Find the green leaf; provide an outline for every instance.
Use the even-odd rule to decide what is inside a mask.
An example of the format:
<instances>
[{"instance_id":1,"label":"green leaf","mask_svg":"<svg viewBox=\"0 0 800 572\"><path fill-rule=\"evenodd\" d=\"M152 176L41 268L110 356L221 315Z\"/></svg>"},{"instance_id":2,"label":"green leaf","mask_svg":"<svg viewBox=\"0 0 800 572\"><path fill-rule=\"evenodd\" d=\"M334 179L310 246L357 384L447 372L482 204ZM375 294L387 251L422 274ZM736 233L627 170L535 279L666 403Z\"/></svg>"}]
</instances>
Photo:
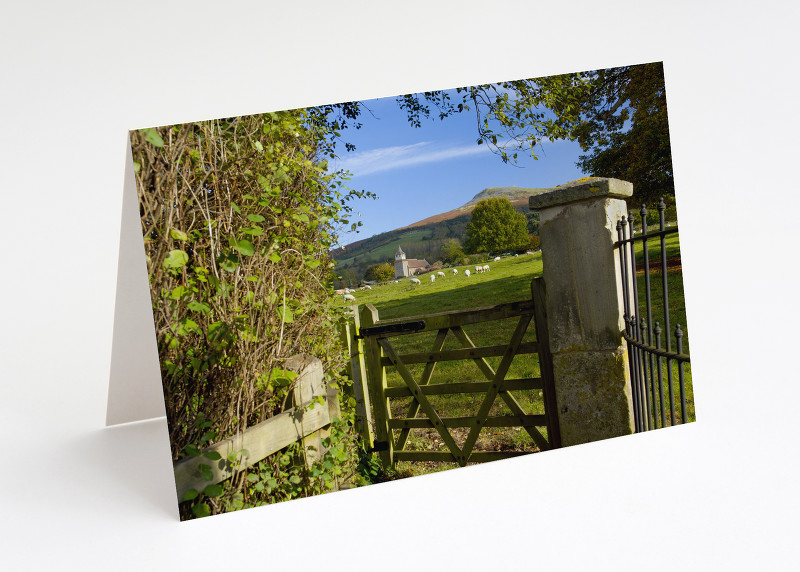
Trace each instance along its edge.
<instances>
[{"instance_id":1,"label":"green leaf","mask_svg":"<svg viewBox=\"0 0 800 572\"><path fill-rule=\"evenodd\" d=\"M255 223L262 222L266 219L262 215L254 214L249 214L248 213L247 218L251 221Z\"/></svg>"},{"instance_id":2,"label":"green leaf","mask_svg":"<svg viewBox=\"0 0 800 572\"><path fill-rule=\"evenodd\" d=\"M203 454L204 457L209 459L212 460L217 460L221 459L221 456L219 452L215 451L208 451Z\"/></svg>"},{"instance_id":3,"label":"green leaf","mask_svg":"<svg viewBox=\"0 0 800 572\"><path fill-rule=\"evenodd\" d=\"M234 211L239 214L241 214L241 210L237 204L232 202L231 201L231 206Z\"/></svg>"},{"instance_id":4,"label":"green leaf","mask_svg":"<svg viewBox=\"0 0 800 572\"><path fill-rule=\"evenodd\" d=\"M280 262L281 258L279 254L275 252L272 252L268 258L271 262L275 263Z\"/></svg>"},{"instance_id":5,"label":"green leaf","mask_svg":"<svg viewBox=\"0 0 800 572\"><path fill-rule=\"evenodd\" d=\"M280 318L286 323L292 323L294 318L292 311L288 307L284 305L280 305L276 309Z\"/></svg>"},{"instance_id":6,"label":"green leaf","mask_svg":"<svg viewBox=\"0 0 800 572\"><path fill-rule=\"evenodd\" d=\"M188 241L189 239L188 235L185 233L176 229L172 228L171 228L169 232L171 237L174 239L184 241Z\"/></svg>"},{"instance_id":7,"label":"green leaf","mask_svg":"<svg viewBox=\"0 0 800 572\"><path fill-rule=\"evenodd\" d=\"M220 266L223 270L231 273L235 272L238 265L238 261L234 258L229 257L221 261Z\"/></svg>"},{"instance_id":8,"label":"green leaf","mask_svg":"<svg viewBox=\"0 0 800 572\"><path fill-rule=\"evenodd\" d=\"M145 140L153 145L157 147L164 147L164 142L162 138L154 128L150 128L140 130L145 136Z\"/></svg>"},{"instance_id":9,"label":"green leaf","mask_svg":"<svg viewBox=\"0 0 800 572\"><path fill-rule=\"evenodd\" d=\"M300 477L297 475L292 475L289 480L292 484L299 484L301 481Z\"/></svg>"},{"instance_id":10,"label":"green leaf","mask_svg":"<svg viewBox=\"0 0 800 572\"><path fill-rule=\"evenodd\" d=\"M199 456L201 453L200 449L193 445L186 445L185 448L184 448L188 455L193 456Z\"/></svg>"},{"instance_id":11,"label":"green leaf","mask_svg":"<svg viewBox=\"0 0 800 572\"><path fill-rule=\"evenodd\" d=\"M209 506L205 503L200 503L192 507L192 511L194 515L198 518L209 516L211 513Z\"/></svg>"},{"instance_id":12,"label":"green leaf","mask_svg":"<svg viewBox=\"0 0 800 572\"><path fill-rule=\"evenodd\" d=\"M198 490L192 489L188 489L183 497L183 501L188 501L192 500L197 497L199 494Z\"/></svg>"},{"instance_id":13,"label":"green leaf","mask_svg":"<svg viewBox=\"0 0 800 572\"><path fill-rule=\"evenodd\" d=\"M255 253L254 245L247 240L243 239L238 241L236 246L236 250L243 255L247 256L251 256Z\"/></svg>"},{"instance_id":14,"label":"green leaf","mask_svg":"<svg viewBox=\"0 0 800 572\"><path fill-rule=\"evenodd\" d=\"M140 172L141 168L141 163L137 161L133 161L134 172L136 173Z\"/></svg>"},{"instance_id":15,"label":"green leaf","mask_svg":"<svg viewBox=\"0 0 800 572\"><path fill-rule=\"evenodd\" d=\"M223 486L220 484L213 484L205 487L203 491L204 494L209 497L220 497L223 493Z\"/></svg>"},{"instance_id":16,"label":"green leaf","mask_svg":"<svg viewBox=\"0 0 800 572\"><path fill-rule=\"evenodd\" d=\"M259 152L261 152L264 150L263 146L260 141L254 141L254 145Z\"/></svg>"},{"instance_id":17,"label":"green leaf","mask_svg":"<svg viewBox=\"0 0 800 572\"><path fill-rule=\"evenodd\" d=\"M199 464L198 469L202 476L204 480L209 481L213 480L213 473L210 466L206 464Z\"/></svg>"},{"instance_id":18,"label":"green leaf","mask_svg":"<svg viewBox=\"0 0 800 572\"><path fill-rule=\"evenodd\" d=\"M178 269L182 267L187 264L189 258L187 253L182 250L171 250L167 255L163 263L163 266L168 269Z\"/></svg>"},{"instance_id":19,"label":"green leaf","mask_svg":"<svg viewBox=\"0 0 800 572\"><path fill-rule=\"evenodd\" d=\"M205 315L210 312L210 306L204 302L193 301L186 305L188 309L197 312L199 312Z\"/></svg>"},{"instance_id":20,"label":"green leaf","mask_svg":"<svg viewBox=\"0 0 800 572\"><path fill-rule=\"evenodd\" d=\"M183 286L179 286L172 290L170 297L170 298L174 300L178 300L184 295L187 290L187 288Z\"/></svg>"}]
</instances>

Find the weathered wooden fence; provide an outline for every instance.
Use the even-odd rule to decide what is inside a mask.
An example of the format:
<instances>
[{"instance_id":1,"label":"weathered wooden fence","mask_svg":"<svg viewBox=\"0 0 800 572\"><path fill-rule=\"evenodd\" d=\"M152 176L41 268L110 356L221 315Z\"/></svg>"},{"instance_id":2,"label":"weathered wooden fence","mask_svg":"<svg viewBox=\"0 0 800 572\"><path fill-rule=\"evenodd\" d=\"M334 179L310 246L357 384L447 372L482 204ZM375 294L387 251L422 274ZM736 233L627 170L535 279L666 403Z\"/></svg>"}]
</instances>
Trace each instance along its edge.
<instances>
[{"instance_id":1,"label":"weathered wooden fence","mask_svg":"<svg viewBox=\"0 0 800 572\"><path fill-rule=\"evenodd\" d=\"M293 408L249 428L240 434L214 444L203 450L199 456L183 459L174 465L178 502L183 501L185 493L191 489L201 491L208 485L218 483L232 477L237 473L297 441L302 441L306 454L306 462L309 466L323 454L322 439L327 436L330 423L340 415L337 391L327 387L323 379L323 371L321 361L313 356L297 355L287 360L283 368L297 373L293 395ZM211 461L204 453L217 452L221 459ZM228 456L232 454L238 460L232 463Z\"/></svg>"},{"instance_id":2,"label":"weathered wooden fence","mask_svg":"<svg viewBox=\"0 0 800 572\"><path fill-rule=\"evenodd\" d=\"M359 310L354 306L354 322L346 334L350 347L359 411L361 433L380 454L385 464L390 465L402 460L452 462L462 466L470 462L483 462L524 454L516 451L475 451L474 446L483 427L522 427L542 451L560 446L560 442L543 299L545 285L538 279L532 283L532 299L490 307L455 311L398 319L380 320L377 309L369 303ZM515 330L507 344L476 347L462 326L519 317ZM470 417L448 417L432 405L429 395L484 394L477 413ZM429 384L437 362L472 360L487 381L448 380L443 383ZM404 449L411 429L435 428L446 447L446 451L414 451ZM436 336L430 351L398 354L390 338L434 330ZM515 355L539 354L541 378L505 379ZM545 415L528 415L511 391L542 390ZM390 399L413 397L404 418L392 418ZM397 387L388 387L386 367L395 367L405 385ZM512 415L490 416L492 406L498 397L506 404ZM451 433L450 428L470 428L465 441L460 447ZM448 334L452 334L462 347L458 349L442 350ZM536 326L536 341L522 342L532 320ZM406 366L425 363L425 369L416 379ZM487 357L502 357L496 370L486 361ZM370 399L374 422L374 429L370 422ZM547 438L539 430L540 426L547 428Z\"/></svg>"}]
</instances>

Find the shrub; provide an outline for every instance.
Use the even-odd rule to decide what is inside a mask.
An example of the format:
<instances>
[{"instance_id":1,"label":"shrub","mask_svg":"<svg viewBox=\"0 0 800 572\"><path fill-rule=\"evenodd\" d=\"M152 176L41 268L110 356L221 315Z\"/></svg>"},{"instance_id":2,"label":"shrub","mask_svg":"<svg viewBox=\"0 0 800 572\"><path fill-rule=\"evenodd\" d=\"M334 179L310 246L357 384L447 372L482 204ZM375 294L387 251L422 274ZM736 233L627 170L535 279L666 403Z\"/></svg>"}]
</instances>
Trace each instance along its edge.
<instances>
[{"instance_id":1,"label":"shrub","mask_svg":"<svg viewBox=\"0 0 800 572\"><path fill-rule=\"evenodd\" d=\"M395 278L395 269L393 265L388 263L381 263L368 267L364 276L364 280L380 282L386 282Z\"/></svg>"}]
</instances>

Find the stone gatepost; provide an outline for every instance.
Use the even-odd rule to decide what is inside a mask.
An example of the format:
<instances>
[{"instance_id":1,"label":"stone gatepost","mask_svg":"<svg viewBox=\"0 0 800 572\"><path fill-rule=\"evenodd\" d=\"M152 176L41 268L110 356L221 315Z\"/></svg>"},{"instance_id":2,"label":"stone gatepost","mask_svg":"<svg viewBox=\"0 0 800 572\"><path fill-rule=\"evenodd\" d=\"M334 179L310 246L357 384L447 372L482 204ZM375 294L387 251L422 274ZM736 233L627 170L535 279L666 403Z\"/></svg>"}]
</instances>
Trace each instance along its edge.
<instances>
[{"instance_id":1,"label":"stone gatepost","mask_svg":"<svg viewBox=\"0 0 800 572\"><path fill-rule=\"evenodd\" d=\"M562 447L633 433L634 423L627 349L621 333L624 329L622 284L618 256L612 247L617 237L616 222L628 212L623 198L631 196L633 188L631 183L615 179L591 177L566 184L529 198L530 209L540 211L540 236L546 293L545 300Z\"/></svg>"}]
</instances>

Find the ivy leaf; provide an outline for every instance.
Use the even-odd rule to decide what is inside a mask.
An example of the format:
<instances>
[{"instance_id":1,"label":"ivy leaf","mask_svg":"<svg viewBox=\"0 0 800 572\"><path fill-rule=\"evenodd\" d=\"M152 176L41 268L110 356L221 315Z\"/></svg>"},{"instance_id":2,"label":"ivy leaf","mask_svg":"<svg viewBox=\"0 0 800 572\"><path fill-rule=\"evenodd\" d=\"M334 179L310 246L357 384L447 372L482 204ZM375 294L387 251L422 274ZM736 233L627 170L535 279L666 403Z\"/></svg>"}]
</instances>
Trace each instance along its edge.
<instances>
[{"instance_id":1,"label":"ivy leaf","mask_svg":"<svg viewBox=\"0 0 800 572\"><path fill-rule=\"evenodd\" d=\"M238 241L236 246L236 250L243 255L247 256L251 256L255 253L254 245L250 242L244 239Z\"/></svg>"},{"instance_id":2,"label":"ivy leaf","mask_svg":"<svg viewBox=\"0 0 800 572\"><path fill-rule=\"evenodd\" d=\"M190 456L199 456L201 452L200 449L195 446L190 444L191 445L186 445L185 450Z\"/></svg>"},{"instance_id":3,"label":"ivy leaf","mask_svg":"<svg viewBox=\"0 0 800 572\"><path fill-rule=\"evenodd\" d=\"M281 258L279 254L275 252L274 251L271 255L270 253L269 259L271 262L276 263L280 261L282 259Z\"/></svg>"},{"instance_id":4,"label":"ivy leaf","mask_svg":"<svg viewBox=\"0 0 800 572\"><path fill-rule=\"evenodd\" d=\"M183 497L183 501L188 501L192 500L197 497L199 494L198 490L192 489L188 489Z\"/></svg>"},{"instance_id":5,"label":"ivy leaf","mask_svg":"<svg viewBox=\"0 0 800 572\"><path fill-rule=\"evenodd\" d=\"M205 487L203 491L204 494L209 497L220 497L223 493L223 486L220 484L213 484Z\"/></svg>"},{"instance_id":6,"label":"ivy leaf","mask_svg":"<svg viewBox=\"0 0 800 572\"><path fill-rule=\"evenodd\" d=\"M255 214L248 214L247 217L250 221L256 223L265 221L265 217L261 215Z\"/></svg>"},{"instance_id":7,"label":"ivy leaf","mask_svg":"<svg viewBox=\"0 0 800 572\"><path fill-rule=\"evenodd\" d=\"M171 250L167 255L163 263L163 266L168 269L178 269L182 267L187 264L189 258L187 253L182 250Z\"/></svg>"},{"instance_id":8,"label":"ivy leaf","mask_svg":"<svg viewBox=\"0 0 800 572\"><path fill-rule=\"evenodd\" d=\"M189 239L188 235L185 233L179 230L172 228L171 228L169 232L170 232L170 236L174 239L184 241L188 241Z\"/></svg>"},{"instance_id":9,"label":"ivy leaf","mask_svg":"<svg viewBox=\"0 0 800 572\"><path fill-rule=\"evenodd\" d=\"M164 142L162 138L154 128L150 128L140 130L145 136L145 140L153 145L157 147L164 147Z\"/></svg>"},{"instance_id":10,"label":"ivy leaf","mask_svg":"<svg viewBox=\"0 0 800 572\"><path fill-rule=\"evenodd\" d=\"M134 172L136 173L140 172L141 168L141 163L137 161L133 161Z\"/></svg>"},{"instance_id":11,"label":"ivy leaf","mask_svg":"<svg viewBox=\"0 0 800 572\"><path fill-rule=\"evenodd\" d=\"M206 481L211 481L213 478L213 473L210 466L206 464L198 464L198 468L201 475Z\"/></svg>"},{"instance_id":12,"label":"ivy leaf","mask_svg":"<svg viewBox=\"0 0 800 572\"><path fill-rule=\"evenodd\" d=\"M280 305L276 309L279 315L285 323L292 323L294 318L292 311L288 307L284 305Z\"/></svg>"},{"instance_id":13,"label":"ivy leaf","mask_svg":"<svg viewBox=\"0 0 800 572\"><path fill-rule=\"evenodd\" d=\"M192 511L194 515L198 518L209 516L211 513L209 506L205 503L200 503L192 507Z\"/></svg>"},{"instance_id":14,"label":"ivy leaf","mask_svg":"<svg viewBox=\"0 0 800 572\"><path fill-rule=\"evenodd\" d=\"M203 454L204 457L207 458L212 461L221 459L221 456L219 452L215 451L208 451Z\"/></svg>"}]
</instances>

